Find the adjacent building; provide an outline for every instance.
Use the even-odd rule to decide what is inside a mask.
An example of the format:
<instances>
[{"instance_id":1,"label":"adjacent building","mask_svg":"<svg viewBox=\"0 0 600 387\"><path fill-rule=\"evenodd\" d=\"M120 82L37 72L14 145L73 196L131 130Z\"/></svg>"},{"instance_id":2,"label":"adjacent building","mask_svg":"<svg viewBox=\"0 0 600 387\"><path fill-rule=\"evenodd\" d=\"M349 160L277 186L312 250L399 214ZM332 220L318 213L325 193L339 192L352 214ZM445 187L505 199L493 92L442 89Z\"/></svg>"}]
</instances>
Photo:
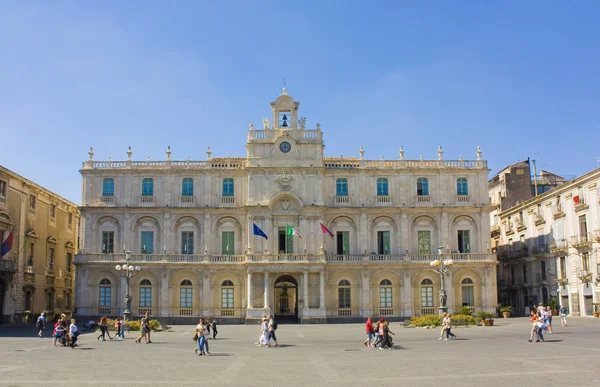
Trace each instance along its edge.
<instances>
[{"instance_id":1,"label":"adjacent building","mask_svg":"<svg viewBox=\"0 0 600 387\"><path fill-rule=\"evenodd\" d=\"M51 314L73 311L73 296L74 270L73 259L76 251L79 217L78 206L48 190L5 168L0 165L0 240L3 246L0 264L0 317L2 323L24 322L27 315L36 315L42 312Z\"/></svg>"},{"instance_id":2,"label":"adjacent building","mask_svg":"<svg viewBox=\"0 0 600 387\"><path fill-rule=\"evenodd\" d=\"M593 311L593 303L600 302L600 193L600 168L577 178L560 184L556 187L529 199L502 209L496 214L492 214L492 240L500 262L498 273L499 301L505 305L512 305L518 314L525 314L530 307L540 302L547 304L552 297L556 297L557 303L566 307L573 316L591 316Z\"/></svg>"},{"instance_id":3,"label":"adjacent building","mask_svg":"<svg viewBox=\"0 0 600 387\"><path fill-rule=\"evenodd\" d=\"M358 157L325 157L323 135L319 124L313 129L306 128L306 119L299 115L299 105L284 91L271 106L271 120L265 118L261 128L248 128L245 157L213 157L209 147L205 161L172 160L170 147L163 161L134 161L130 147L125 161L96 161L91 150L89 160L83 163L82 248L75 261L77 266L76 293L77 312L80 316L117 315L123 312L126 282L114 268L127 258L142 269L131 281L130 292L134 316L146 312L174 323L190 322L198 316L213 316L239 322L274 313L278 319L303 322L352 321L372 314L398 318L437 312L441 277L431 270L430 262L439 259L453 259L453 269L444 277L450 311L467 304L476 310L494 311L497 307L496 256L491 252L487 176L489 170L478 148L476 160L445 160L440 146L437 160L405 160L402 146L397 160L366 160L361 146Z\"/></svg>"}]
</instances>

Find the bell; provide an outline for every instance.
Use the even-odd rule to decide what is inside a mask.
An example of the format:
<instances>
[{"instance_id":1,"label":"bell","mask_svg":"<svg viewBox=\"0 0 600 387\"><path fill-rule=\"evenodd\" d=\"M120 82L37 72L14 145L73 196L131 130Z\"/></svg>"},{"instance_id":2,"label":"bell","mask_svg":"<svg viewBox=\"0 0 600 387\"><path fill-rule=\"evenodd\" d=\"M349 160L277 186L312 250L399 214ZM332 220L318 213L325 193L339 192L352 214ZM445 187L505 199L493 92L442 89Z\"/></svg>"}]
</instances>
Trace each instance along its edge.
<instances>
[{"instance_id":1,"label":"bell","mask_svg":"<svg viewBox=\"0 0 600 387\"><path fill-rule=\"evenodd\" d=\"M284 114L282 119L283 123L282 122L282 127L288 127L287 120L287 116L288 115Z\"/></svg>"}]
</instances>

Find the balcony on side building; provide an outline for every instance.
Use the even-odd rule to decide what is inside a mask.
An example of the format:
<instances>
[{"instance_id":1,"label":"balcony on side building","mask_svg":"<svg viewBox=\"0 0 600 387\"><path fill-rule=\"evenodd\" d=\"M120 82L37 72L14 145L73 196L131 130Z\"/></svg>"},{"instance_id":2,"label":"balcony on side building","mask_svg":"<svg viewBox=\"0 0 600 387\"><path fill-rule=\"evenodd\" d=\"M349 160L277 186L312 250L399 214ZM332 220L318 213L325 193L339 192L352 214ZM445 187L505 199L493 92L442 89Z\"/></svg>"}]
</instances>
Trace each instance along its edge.
<instances>
[{"instance_id":1,"label":"balcony on side building","mask_svg":"<svg viewBox=\"0 0 600 387\"><path fill-rule=\"evenodd\" d=\"M550 251L558 255L562 255L567 253L568 249L568 244L566 240L567 239L558 239L550 242L549 247L550 247Z\"/></svg>"},{"instance_id":2,"label":"balcony on side building","mask_svg":"<svg viewBox=\"0 0 600 387\"><path fill-rule=\"evenodd\" d=\"M570 239L570 245L578 249L584 249L589 248L593 245L594 239L593 234L588 232L589 233L585 233L573 236Z\"/></svg>"},{"instance_id":3,"label":"balcony on side building","mask_svg":"<svg viewBox=\"0 0 600 387\"><path fill-rule=\"evenodd\" d=\"M17 262L10 260L6 259L2 259L1 261L0 259L0 272L4 272L15 273L17 270Z\"/></svg>"}]
</instances>

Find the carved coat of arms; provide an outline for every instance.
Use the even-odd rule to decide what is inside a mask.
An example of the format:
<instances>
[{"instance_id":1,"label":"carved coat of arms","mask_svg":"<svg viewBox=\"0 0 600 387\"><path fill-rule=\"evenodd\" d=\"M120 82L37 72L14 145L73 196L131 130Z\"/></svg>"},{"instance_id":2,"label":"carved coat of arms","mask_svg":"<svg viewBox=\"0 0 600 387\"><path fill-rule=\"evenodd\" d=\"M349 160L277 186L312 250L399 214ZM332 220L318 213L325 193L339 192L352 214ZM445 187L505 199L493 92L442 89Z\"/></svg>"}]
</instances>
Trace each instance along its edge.
<instances>
[{"instance_id":1,"label":"carved coat of arms","mask_svg":"<svg viewBox=\"0 0 600 387\"><path fill-rule=\"evenodd\" d=\"M284 174L280 176L275 180L283 191L289 191L291 188L292 183L294 179L290 176L288 176L285 172Z\"/></svg>"},{"instance_id":2,"label":"carved coat of arms","mask_svg":"<svg viewBox=\"0 0 600 387\"><path fill-rule=\"evenodd\" d=\"M284 199L281 201L282 207L284 210L288 210L288 209L290 206L290 201L288 199Z\"/></svg>"}]
</instances>

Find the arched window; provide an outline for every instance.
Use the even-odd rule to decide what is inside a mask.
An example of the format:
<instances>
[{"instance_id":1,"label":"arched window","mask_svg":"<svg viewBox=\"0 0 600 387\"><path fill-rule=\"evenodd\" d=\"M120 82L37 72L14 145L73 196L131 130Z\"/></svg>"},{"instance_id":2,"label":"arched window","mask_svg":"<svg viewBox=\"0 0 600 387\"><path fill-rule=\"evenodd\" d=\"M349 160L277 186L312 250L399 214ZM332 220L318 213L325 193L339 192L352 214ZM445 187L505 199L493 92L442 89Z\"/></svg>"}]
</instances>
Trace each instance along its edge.
<instances>
[{"instance_id":1,"label":"arched window","mask_svg":"<svg viewBox=\"0 0 600 387\"><path fill-rule=\"evenodd\" d=\"M140 282L139 295L140 299L139 306L143 308L152 308L152 283L147 279L145 279Z\"/></svg>"},{"instance_id":2,"label":"arched window","mask_svg":"<svg viewBox=\"0 0 600 387\"><path fill-rule=\"evenodd\" d=\"M32 305L32 293L31 291L27 291L25 295L25 310L31 311Z\"/></svg>"},{"instance_id":3,"label":"arched window","mask_svg":"<svg viewBox=\"0 0 600 387\"><path fill-rule=\"evenodd\" d=\"M110 308L112 303L112 295L111 280L105 278L100 281L99 292L99 308Z\"/></svg>"},{"instance_id":4,"label":"arched window","mask_svg":"<svg viewBox=\"0 0 600 387\"><path fill-rule=\"evenodd\" d=\"M341 309L351 309L351 286L349 280L341 280L338 285L338 307Z\"/></svg>"},{"instance_id":5,"label":"arched window","mask_svg":"<svg viewBox=\"0 0 600 387\"><path fill-rule=\"evenodd\" d=\"M144 178L142 181L142 196L153 196L153 179L151 178Z\"/></svg>"},{"instance_id":6,"label":"arched window","mask_svg":"<svg viewBox=\"0 0 600 387\"><path fill-rule=\"evenodd\" d=\"M194 182L192 178L184 178L182 181L182 196L193 196L194 194Z\"/></svg>"},{"instance_id":7,"label":"arched window","mask_svg":"<svg viewBox=\"0 0 600 387\"><path fill-rule=\"evenodd\" d=\"M433 295L433 282L429 279L425 279L421 281L421 308L433 308L434 304Z\"/></svg>"},{"instance_id":8,"label":"arched window","mask_svg":"<svg viewBox=\"0 0 600 387\"><path fill-rule=\"evenodd\" d=\"M420 196L429 196L428 178L421 177L417 179L417 195Z\"/></svg>"},{"instance_id":9,"label":"arched window","mask_svg":"<svg viewBox=\"0 0 600 387\"><path fill-rule=\"evenodd\" d=\"M466 278L461 281L462 292L462 306L474 306L474 284L471 278Z\"/></svg>"},{"instance_id":10,"label":"arched window","mask_svg":"<svg viewBox=\"0 0 600 387\"><path fill-rule=\"evenodd\" d=\"M386 279L385 279L380 282L380 308L392 308L393 303L392 300L392 284L390 280Z\"/></svg>"},{"instance_id":11,"label":"arched window","mask_svg":"<svg viewBox=\"0 0 600 387\"><path fill-rule=\"evenodd\" d=\"M388 179L386 178L378 178L377 181L377 196L388 196L389 194L388 183Z\"/></svg>"},{"instance_id":12,"label":"arched window","mask_svg":"<svg viewBox=\"0 0 600 387\"><path fill-rule=\"evenodd\" d=\"M348 180L345 178L338 178L336 181L336 196L340 196L344 197L348 196Z\"/></svg>"},{"instance_id":13,"label":"arched window","mask_svg":"<svg viewBox=\"0 0 600 387\"><path fill-rule=\"evenodd\" d=\"M221 309L234 309L234 286L233 282L229 280L224 280L221 285Z\"/></svg>"},{"instance_id":14,"label":"arched window","mask_svg":"<svg viewBox=\"0 0 600 387\"><path fill-rule=\"evenodd\" d=\"M114 179L112 178L105 178L103 181L103 185L102 196L114 196Z\"/></svg>"},{"instance_id":15,"label":"arched window","mask_svg":"<svg viewBox=\"0 0 600 387\"><path fill-rule=\"evenodd\" d=\"M192 301L193 293L192 282L189 280L183 280L180 284L180 308L192 308L193 303Z\"/></svg>"},{"instance_id":16,"label":"arched window","mask_svg":"<svg viewBox=\"0 0 600 387\"><path fill-rule=\"evenodd\" d=\"M233 197L234 195L234 182L233 178L224 178L222 184L222 196L225 197Z\"/></svg>"},{"instance_id":17,"label":"arched window","mask_svg":"<svg viewBox=\"0 0 600 387\"><path fill-rule=\"evenodd\" d=\"M457 179L457 195L461 196L465 196L468 195L468 183L467 178L463 177L461 177Z\"/></svg>"}]
</instances>

